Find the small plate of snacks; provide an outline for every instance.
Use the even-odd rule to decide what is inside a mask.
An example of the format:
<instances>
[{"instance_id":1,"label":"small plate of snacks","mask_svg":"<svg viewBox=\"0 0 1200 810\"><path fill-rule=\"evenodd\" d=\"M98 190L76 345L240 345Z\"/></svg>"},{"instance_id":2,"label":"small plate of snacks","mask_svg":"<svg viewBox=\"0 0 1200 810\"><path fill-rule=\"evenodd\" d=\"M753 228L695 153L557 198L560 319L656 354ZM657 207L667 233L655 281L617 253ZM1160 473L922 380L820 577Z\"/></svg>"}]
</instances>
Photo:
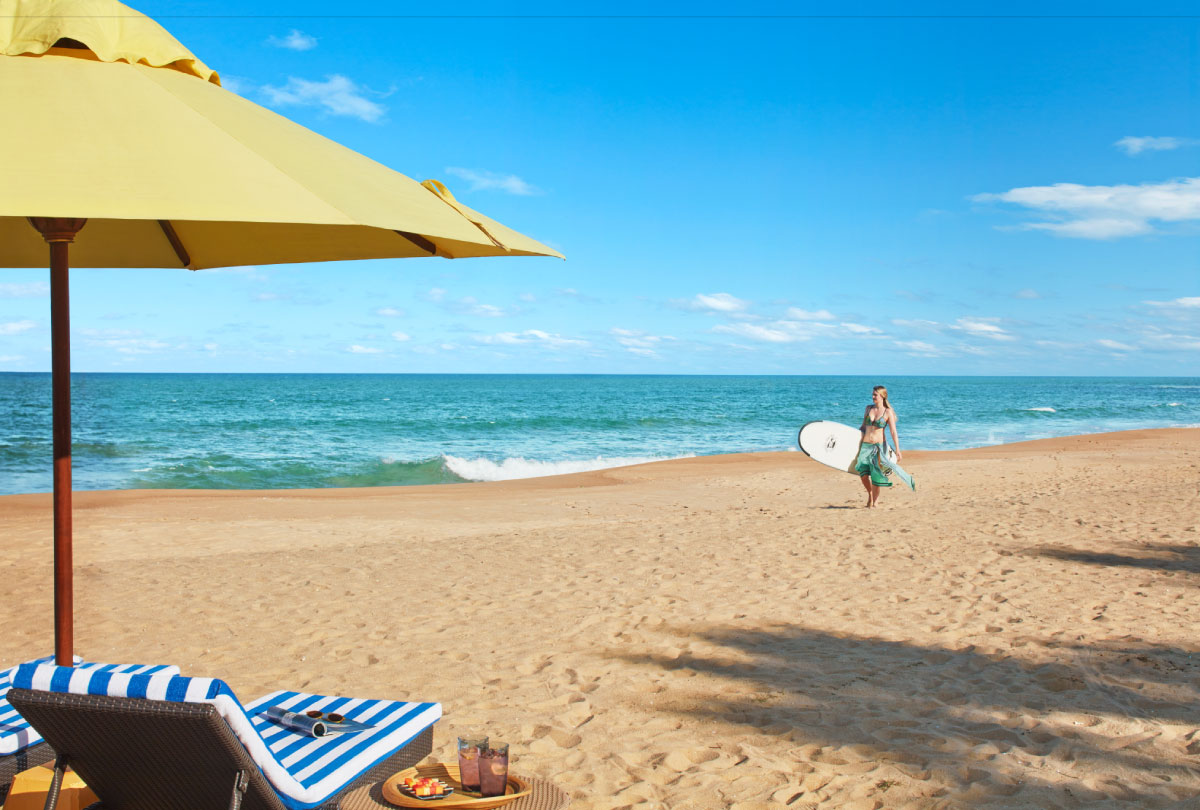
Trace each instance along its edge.
<instances>
[{"instance_id":1,"label":"small plate of snacks","mask_svg":"<svg viewBox=\"0 0 1200 810\"><path fill-rule=\"evenodd\" d=\"M509 772L505 795L494 797L481 797L478 792L469 792L462 785L458 763L430 763L409 768L393 775L383 782L381 789L383 797L389 804L403 808L419 808L423 810L489 810L500 807L530 794L532 789L531 785L526 779ZM436 784L442 787L443 792L439 794L427 786ZM418 793L413 786L424 783L427 787Z\"/></svg>"},{"instance_id":2,"label":"small plate of snacks","mask_svg":"<svg viewBox=\"0 0 1200 810\"><path fill-rule=\"evenodd\" d=\"M454 793L454 788L442 780L431 777L407 777L401 781L397 785L401 792L416 799L427 801L441 799Z\"/></svg>"}]
</instances>

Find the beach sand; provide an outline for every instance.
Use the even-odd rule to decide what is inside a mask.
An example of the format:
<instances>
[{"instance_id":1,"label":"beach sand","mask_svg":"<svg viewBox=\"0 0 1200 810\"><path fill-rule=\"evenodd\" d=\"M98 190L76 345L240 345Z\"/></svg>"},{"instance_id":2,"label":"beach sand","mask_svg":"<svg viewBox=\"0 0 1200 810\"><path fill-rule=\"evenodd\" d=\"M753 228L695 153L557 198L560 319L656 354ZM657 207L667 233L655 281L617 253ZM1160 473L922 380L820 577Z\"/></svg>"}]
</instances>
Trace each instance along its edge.
<instances>
[{"instance_id":1,"label":"beach sand","mask_svg":"<svg viewBox=\"0 0 1200 810\"><path fill-rule=\"evenodd\" d=\"M704 457L552 478L434 487L274 492L145 491L77 493L75 504L75 652L97 661L178 663L186 674L222 676L246 700L275 688L440 701L446 714L435 730L435 758L451 760L456 734L481 732L512 744L515 771L554 779L574 796L573 808L1015 808L1200 807L1200 643L1194 626L1200 600L1200 429L1169 429L1074 437L952 452L911 452L904 458L920 489L884 491L879 509L867 511L860 482L791 452ZM1 667L45 653L52 647L50 496L0 497Z\"/></svg>"}]
</instances>

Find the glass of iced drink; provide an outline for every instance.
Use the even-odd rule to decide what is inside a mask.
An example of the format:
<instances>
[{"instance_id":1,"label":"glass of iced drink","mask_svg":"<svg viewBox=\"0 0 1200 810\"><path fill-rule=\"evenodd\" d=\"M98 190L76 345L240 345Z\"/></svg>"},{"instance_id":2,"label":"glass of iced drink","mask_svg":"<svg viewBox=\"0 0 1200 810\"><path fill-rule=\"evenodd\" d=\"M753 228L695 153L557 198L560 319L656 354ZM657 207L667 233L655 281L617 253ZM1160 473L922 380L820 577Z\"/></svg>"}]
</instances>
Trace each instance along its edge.
<instances>
[{"instance_id":1,"label":"glass of iced drink","mask_svg":"<svg viewBox=\"0 0 1200 810\"><path fill-rule=\"evenodd\" d=\"M507 782L509 757L508 744L499 743L480 750L479 760L480 792L483 797L505 796Z\"/></svg>"},{"instance_id":2,"label":"glass of iced drink","mask_svg":"<svg viewBox=\"0 0 1200 810\"><path fill-rule=\"evenodd\" d=\"M467 738L463 737L458 737L458 758L460 773L460 778L464 791L477 793L480 789L480 754L488 747L488 736Z\"/></svg>"}]
</instances>

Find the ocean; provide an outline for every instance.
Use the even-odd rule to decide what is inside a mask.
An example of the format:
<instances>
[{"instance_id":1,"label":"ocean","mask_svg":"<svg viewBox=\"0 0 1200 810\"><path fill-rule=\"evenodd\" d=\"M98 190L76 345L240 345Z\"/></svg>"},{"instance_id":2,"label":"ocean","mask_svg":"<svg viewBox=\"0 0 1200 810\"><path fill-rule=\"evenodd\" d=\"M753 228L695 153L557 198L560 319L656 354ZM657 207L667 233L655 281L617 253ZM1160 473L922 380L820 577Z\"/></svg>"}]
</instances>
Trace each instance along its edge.
<instances>
[{"instance_id":1,"label":"ocean","mask_svg":"<svg viewBox=\"0 0 1200 810\"><path fill-rule=\"evenodd\" d=\"M1058 436L1144 428L1200 426L1200 378L983 377L706 376L534 375L152 374L80 373L72 375L74 484L75 490L156 488L257 489L386 486L497 480L565 473L680 457L737 452L795 450L796 431L803 422L821 418L858 425L874 384L885 382L898 415L902 449L946 450ZM49 373L0 373L0 494L51 491L51 382Z\"/></svg>"}]
</instances>

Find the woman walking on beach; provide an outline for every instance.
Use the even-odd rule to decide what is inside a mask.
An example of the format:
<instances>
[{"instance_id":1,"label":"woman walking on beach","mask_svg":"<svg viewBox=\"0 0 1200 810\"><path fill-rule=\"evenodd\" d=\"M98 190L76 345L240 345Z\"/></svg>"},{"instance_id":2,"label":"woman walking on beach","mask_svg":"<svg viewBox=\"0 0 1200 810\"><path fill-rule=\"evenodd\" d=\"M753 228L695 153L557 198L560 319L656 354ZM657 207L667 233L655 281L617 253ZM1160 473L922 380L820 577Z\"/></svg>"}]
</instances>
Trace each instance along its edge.
<instances>
[{"instance_id":1,"label":"woman walking on beach","mask_svg":"<svg viewBox=\"0 0 1200 810\"><path fill-rule=\"evenodd\" d=\"M872 404L865 409L861 427L862 439L854 469L858 473L868 496L867 508L875 507L881 488L892 486L881 466L886 446L886 429L890 427L897 462L901 457L896 426L897 417L888 400L888 393L885 386L878 385L873 388Z\"/></svg>"}]
</instances>

